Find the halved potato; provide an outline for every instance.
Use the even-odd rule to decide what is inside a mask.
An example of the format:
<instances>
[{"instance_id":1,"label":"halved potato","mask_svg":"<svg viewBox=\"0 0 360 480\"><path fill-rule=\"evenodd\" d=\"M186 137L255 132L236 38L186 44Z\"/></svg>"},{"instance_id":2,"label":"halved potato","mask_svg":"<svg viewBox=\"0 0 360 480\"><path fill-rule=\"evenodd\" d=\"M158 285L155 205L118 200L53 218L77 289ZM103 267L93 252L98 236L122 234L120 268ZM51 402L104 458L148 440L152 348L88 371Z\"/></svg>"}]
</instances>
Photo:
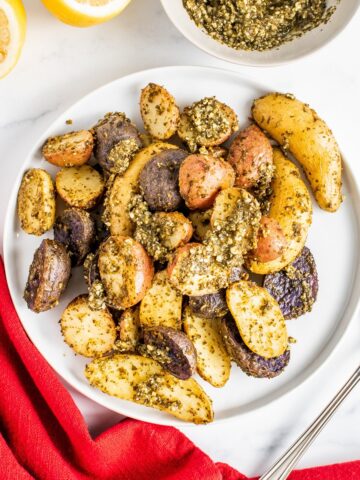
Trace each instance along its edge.
<instances>
[{"instance_id":1,"label":"halved potato","mask_svg":"<svg viewBox=\"0 0 360 480\"><path fill-rule=\"evenodd\" d=\"M42 149L43 155L48 162L60 167L69 167L82 165L88 161L92 153L94 145L94 141L92 133L86 130L81 130L49 138L44 145Z\"/></svg>"},{"instance_id":2,"label":"halved potato","mask_svg":"<svg viewBox=\"0 0 360 480\"><path fill-rule=\"evenodd\" d=\"M138 344L140 335L140 330L139 311L138 307L127 309L122 313L117 326L118 337L115 343L116 349L120 351L127 352L134 352Z\"/></svg>"},{"instance_id":3,"label":"halved potato","mask_svg":"<svg viewBox=\"0 0 360 480\"><path fill-rule=\"evenodd\" d=\"M303 249L312 220L312 205L310 196L306 186L301 177L298 169L291 161L287 159L279 149L274 149L273 161L276 169L272 184L273 193L270 199L270 209L267 216L275 220L280 227L286 240L281 256L271 261L265 262L261 262L252 256L247 259L247 267L253 272L259 274L265 274L277 272L292 262L300 253Z\"/></svg>"},{"instance_id":4,"label":"halved potato","mask_svg":"<svg viewBox=\"0 0 360 480\"><path fill-rule=\"evenodd\" d=\"M176 104L173 96L163 87L154 83L150 83L141 91L140 104L140 109L145 128L150 134L154 138L162 140L166 140L175 134L177 129L180 117L179 109Z\"/></svg>"},{"instance_id":5,"label":"halved potato","mask_svg":"<svg viewBox=\"0 0 360 480\"><path fill-rule=\"evenodd\" d=\"M167 271L163 270L155 274L151 287L149 288L141 302L139 312L141 325L149 327L158 326L171 327L175 329L181 329L182 296L169 281Z\"/></svg>"},{"instance_id":6,"label":"halved potato","mask_svg":"<svg viewBox=\"0 0 360 480\"><path fill-rule=\"evenodd\" d=\"M332 212L338 209L342 201L341 187L342 165L341 154L337 143L331 131L325 122L318 117L317 113L306 104L301 102L291 95L276 93L271 93L254 101L252 108L252 115L257 124L267 132L282 146L290 151L303 167L308 178L319 206L323 209Z\"/></svg>"},{"instance_id":7,"label":"halved potato","mask_svg":"<svg viewBox=\"0 0 360 480\"><path fill-rule=\"evenodd\" d=\"M88 357L96 357L101 356L113 349L116 336L116 330L115 323L110 313L106 308L94 311L89 307L87 295L80 295L70 302L62 314L60 322L61 331L65 341L76 353Z\"/></svg>"},{"instance_id":8,"label":"halved potato","mask_svg":"<svg viewBox=\"0 0 360 480\"><path fill-rule=\"evenodd\" d=\"M193 233L193 229L191 221L186 218L181 212L156 212L153 217L153 221L159 226L159 234L161 242L168 250L173 250L189 242Z\"/></svg>"},{"instance_id":9,"label":"halved potato","mask_svg":"<svg viewBox=\"0 0 360 480\"><path fill-rule=\"evenodd\" d=\"M242 280L231 285L227 290L226 296L229 308L239 330L241 337L250 350L257 354L266 358L278 357L284 353L288 346L288 335L285 321L279 306L275 299L269 294L267 290L250 281Z\"/></svg>"},{"instance_id":10,"label":"halved potato","mask_svg":"<svg viewBox=\"0 0 360 480\"><path fill-rule=\"evenodd\" d=\"M97 388L106 393L124 400L127 400L166 412L182 420L199 424L210 423L213 419L212 402L201 387L194 379L180 380L168 373L153 359L129 354L117 354L113 356L94 360L86 366L85 375L92 386Z\"/></svg>"},{"instance_id":11,"label":"halved potato","mask_svg":"<svg viewBox=\"0 0 360 480\"><path fill-rule=\"evenodd\" d=\"M210 223L210 219L212 214L212 208L207 210L199 211L193 211L189 213L188 217L192 224L194 231L194 236L197 240L202 241L204 240L207 234L211 227Z\"/></svg>"},{"instance_id":12,"label":"halved potato","mask_svg":"<svg viewBox=\"0 0 360 480\"><path fill-rule=\"evenodd\" d=\"M125 309L131 307L141 301L151 284L154 273L154 268L151 260L145 250L140 243L129 237L119 236L110 236L106 241L102 243L99 249L99 253L98 264L100 276L106 292L106 302L110 305L118 309Z\"/></svg>"},{"instance_id":13,"label":"halved potato","mask_svg":"<svg viewBox=\"0 0 360 480\"><path fill-rule=\"evenodd\" d=\"M220 387L224 386L230 376L231 362L222 340L219 330L218 319L204 319L194 314L188 306L184 310L183 320L184 328L186 333L195 346L197 357L197 370L201 377L215 387Z\"/></svg>"},{"instance_id":14,"label":"halved potato","mask_svg":"<svg viewBox=\"0 0 360 480\"><path fill-rule=\"evenodd\" d=\"M143 149L135 155L129 167L122 176L116 176L107 194L104 217L105 222L110 228L111 235L132 235L134 227L129 216L128 209L128 205L133 194L138 193L139 189L139 176L146 163L156 154L164 150L173 149L178 149L175 145L159 142L157 142Z\"/></svg>"},{"instance_id":15,"label":"halved potato","mask_svg":"<svg viewBox=\"0 0 360 480\"><path fill-rule=\"evenodd\" d=\"M105 185L104 180L100 173L89 165L84 165L77 167L63 168L56 174L56 189L61 198L70 206L79 208L88 209L92 208L103 193Z\"/></svg>"},{"instance_id":16,"label":"halved potato","mask_svg":"<svg viewBox=\"0 0 360 480\"><path fill-rule=\"evenodd\" d=\"M17 212L21 227L26 233L40 236L53 227L55 220L55 212L56 208L55 199L55 192L53 182L50 176L45 170L39 169L29 169L24 175L18 193Z\"/></svg>"}]
</instances>

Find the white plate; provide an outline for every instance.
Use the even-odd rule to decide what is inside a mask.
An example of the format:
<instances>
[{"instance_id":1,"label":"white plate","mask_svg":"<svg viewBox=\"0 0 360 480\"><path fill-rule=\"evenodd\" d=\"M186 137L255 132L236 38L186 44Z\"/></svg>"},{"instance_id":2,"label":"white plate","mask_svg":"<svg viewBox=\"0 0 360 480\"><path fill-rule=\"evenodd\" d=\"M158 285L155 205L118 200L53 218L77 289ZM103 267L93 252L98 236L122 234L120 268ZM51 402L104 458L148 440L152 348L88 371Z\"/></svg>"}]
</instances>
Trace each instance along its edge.
<instances>
[{"instance_id":1,"label":"white plate","mask_svg":"<svg viewBox=\"0 0 360 480\"><path fill-rule=\"evenodd\" d=\"M42 167L55 175L56 169L42 159L40 147L48 136L62 133L72 129L89 128L108 111L123 111L140 126L141 122L138 107L139 91L149 82L155 82L166 86L174 95L181 107L205 96L214 95L234 108L239 116L241 127L247 124L252 99L274 89L260 86L232 72L196 67L169 67L140 72L117 80L93 92L81 100L58 118L36 143L25 162L13 190L8 207L4 237L4 251L6 272L10 290L17 312L28 335L50 365L73 387L100 404L122 414L150 422L171 425L179 425L179 421L161 412L108 396L89 386L83 375L83 369L88 360L74 355L71 349L63 342L58 323L62 311L69 301L78 294L87 291L79 268L75 271L66 292L57 308L51 311L37 315L28 310L22 296L33 254L42 239L22 233L16 215L16 196L23 172L30 167ZM308 242L317 262L320 284L318 300L311 313L297 320L288 322L289 333L299 341L292 348L292 359L286 371L275 380L248 378L239 368L233 367L230 380L224 388L217 389L199 380L214 401L215 421L229 419L268 404L296 387L311 375L328 357L340 340L355 311L360 293L358 258L360 206L359 194L350 172L346 169L344 187L346 200L337 214L324 213L314 203L314 219ZM64 121L73 118L73 125L67 126Z\"/></svg>"},{"instance_id":2,"label":"white plate","mask_svg":"<svg viewBox=\"0 0 360 480\"><path fill-rule=\"evenodd\" d=\"M194 24L183 6L183 0L161 0L163 7L169 18L179 31L191 42L199 48L211 55L233 63L251 66L273 66L283 64L303 57L323 47L339 34L346 26L354 16L360 4L359 0L327 0L328 6L337 6L336 10L327 24L322 25L299 38L295 39L291 42L286 43L277 48L262 52L239 50L233 49L214 40Z\"/></svg>"}]
</instances>

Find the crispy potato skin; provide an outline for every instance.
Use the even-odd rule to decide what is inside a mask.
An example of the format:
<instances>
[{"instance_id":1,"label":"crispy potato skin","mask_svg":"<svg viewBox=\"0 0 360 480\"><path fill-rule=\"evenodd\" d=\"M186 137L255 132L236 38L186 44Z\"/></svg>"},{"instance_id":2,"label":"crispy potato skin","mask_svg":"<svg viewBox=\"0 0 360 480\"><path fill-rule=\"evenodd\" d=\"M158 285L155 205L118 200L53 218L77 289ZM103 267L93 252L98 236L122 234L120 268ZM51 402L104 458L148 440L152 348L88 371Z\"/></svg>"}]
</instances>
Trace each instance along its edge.
<instances>
[{"instance_id":1,"label":"crispy potato skin","mask_svg":"<svg viewBox=\"0 0 360 480\"><path fill-rule=\"evenodd\" d=\"M235 185L247 189L252 187L257 183L261 176L261 169L273 163L273 154L271 145L268 139L256 125L252 124L238 134L230 146L229 153L227 158L228 162L232 165L236 173Z\"/></svg>"},{"instance_id":2,"label":"crispy potato skin","mask_svg":"<svg viewBox=\"0 0 360 480\"><path fill-rule=\"evenodd\" d=\"M274 149L274 164L276 169L272 184L273 194L270 200L271 204L268 217L277 221L285 237L287 243L280 257L268 262L261 262L250 256L247 261L247 266L253 273L262 274L273 273L279 271L293 261L300 253L305 243L310 225L312 221L312 205L310 195L305 184L301 178L299 170L291 161L287 159L279 149Z\"/></svg>"},{"instance_id":3,"label":"crispy potato skin","mask_svg":"<svg viewBox=\"0 0 360 480\"><path fill-rule=\"evenodd\" d=\"M209 208L213 203L218 192L222 189L229 188L234 184L235 178L235 173L231 166L226 162L220 158L216 158L211 156L198 154L194 154L187 157L183 162L180 168L179 177L180 194L183 197L188 208L192 210Z\"/></svg>"},{"instance_id":4,"label":"crispy potato skin","mask_svg":"<svg viewBox=\"0 0 360 480\"><path fill-rule=\"evenodd\" d=\"M252 115L257 124L281 145L289 149L302 166L308 178L318 204L321 208L330 212L335 212L339 207L342 201L341 187L342 165L341 154L337 143L331 131L327 125L309 106L290 96L278 93L271 93L254 101L252 108Z\"/></svg>"},{"instance_id":5,"label":"crispy potato skin","mask_svg":"<svg viewBox=\"0 0 360 480\"><path fill-rule=\"evenodd\" d=\"M287 243L287 241L281 228L277 220L276 219L263 216L260 222L260 226L258 235L257 246L253 254L256 259L265 263L276 259L280 257Z\"/></svg>"},{"instance_id":6,"label":"crispy potato skin","mask_svg":"<svg viewBox=\"0 0 360 480\"><path fill-rule=\"evenodd\" d=\"M55 200L55 191L53 182L50 176L45 170L39 169L29 169L24 175L19 189L17 203L17 212L21 227L26 233L39 236L42 235L54 226L56 205Z\"/></svg>"},{"instance_id":7,"label":"crispy potato skin","mask_svg":"<svg viewBox=\"0 0 360 480\"><path fill-rule=\"evenodd\" d=\"M69 167L82 165L88 161L92 153L94 145L94 141L92 133L86 130L79 130L81 131L72 132L62 135L54 137L50 137L43 146L42 151L44 158L50 163L60 167Z\"/></svg>"}]
</instances>

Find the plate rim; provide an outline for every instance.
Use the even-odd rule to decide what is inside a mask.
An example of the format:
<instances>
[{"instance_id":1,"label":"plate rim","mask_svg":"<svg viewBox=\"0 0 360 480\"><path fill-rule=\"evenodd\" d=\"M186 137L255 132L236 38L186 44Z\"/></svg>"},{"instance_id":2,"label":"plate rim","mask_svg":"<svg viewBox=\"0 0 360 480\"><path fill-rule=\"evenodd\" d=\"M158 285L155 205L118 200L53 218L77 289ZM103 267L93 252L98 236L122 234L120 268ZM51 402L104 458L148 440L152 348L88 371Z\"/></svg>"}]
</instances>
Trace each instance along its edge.
<instances>
[{"instance_id":1,"label":"plate rim","mask_svg":"<svg viewBox=\"0 0 360 480\"><path fill-rule=\"evenodd\" d=\"M6 207L3 236L3 253L5 273L11 298L15 309L23 328L30 340L45 360L63 380L69 384L72 388L101 406L121 415L156 424L185 428L193 428L198 426L166 415L153 419L149 418L148 407L142 406L144 410L134 416L134 412L129 411L125 401L125 406L118 408L106 404L106 398L103 403L97 398L98 392L69 379L57 370L55 363L44 356L32 337L27 330L16 307L16 303L13 298L10 265L10 249L7 243L11 241L9 230L13 216L11 205L16 205L16 198L19 185L24 171L24 167L34 155L42 142L60 118L65 116L80 103L100 90L105 89L121 80L154 73L170 71L211 72L218 74L228 75L250 83L257 88L266 91L275 91L246 75L226 68L205 66L177 65L171 66L158 67L141 70L119 77L96 88L81 97L61 112L57 116L41 134L37 136L23 162L12 188ZM248 415L281 400L295 391L321 370L335 353L344 339L346 333L360 309L360 266L358 253L352 291L344 308L344 313L329 341L322 349L316 359L316 366L308 367L295 378L280 387L277 394L272 393L269 401L265 402L266 396L252 402L255 406L243 409L232 416L217 418L207 426L222 424L244 415ZM360 188L342 150L344 169L345 175L356 196L360 199ZM360 233L360 205L352 201L357 221L357 232Z\"/></svg>"}]
</instances>

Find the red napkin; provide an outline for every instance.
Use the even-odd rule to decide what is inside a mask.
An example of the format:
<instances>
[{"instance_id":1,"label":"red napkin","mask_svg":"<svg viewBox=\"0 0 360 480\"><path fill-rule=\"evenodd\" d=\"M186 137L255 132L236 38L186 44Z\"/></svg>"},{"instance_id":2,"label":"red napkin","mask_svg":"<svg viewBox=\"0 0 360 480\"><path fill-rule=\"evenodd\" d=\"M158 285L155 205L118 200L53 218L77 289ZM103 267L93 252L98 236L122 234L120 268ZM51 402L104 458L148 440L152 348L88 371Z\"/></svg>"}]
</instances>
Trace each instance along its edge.
<instances>
[{"instance_id":1,"label":"red napkin","mask_svg":"<svg viewBox=\"0 0 360 480\"><path fill-rule=\"evenodd\" d=\"M174 428L154 425L134 420L125 420L92 439L83 418L68 392L60 382L54 372L27 337L16 313L8 290L2 262L0 261L0 451L0 480L7 480L86 480L90 479L133 480L239 480L248 478L221 462L216 464L181 433ZM360 461L345 464L298 471L289 476L293 480L360 480Z\"/></svg>"}]
</instances>

